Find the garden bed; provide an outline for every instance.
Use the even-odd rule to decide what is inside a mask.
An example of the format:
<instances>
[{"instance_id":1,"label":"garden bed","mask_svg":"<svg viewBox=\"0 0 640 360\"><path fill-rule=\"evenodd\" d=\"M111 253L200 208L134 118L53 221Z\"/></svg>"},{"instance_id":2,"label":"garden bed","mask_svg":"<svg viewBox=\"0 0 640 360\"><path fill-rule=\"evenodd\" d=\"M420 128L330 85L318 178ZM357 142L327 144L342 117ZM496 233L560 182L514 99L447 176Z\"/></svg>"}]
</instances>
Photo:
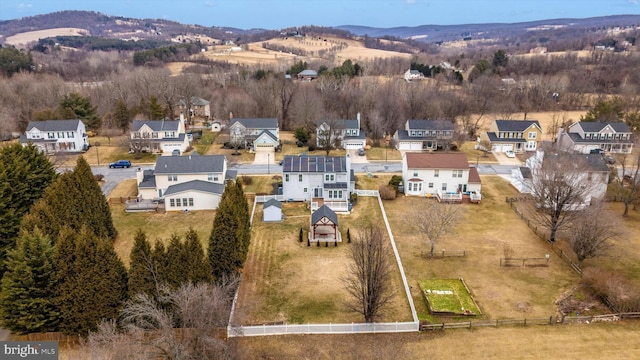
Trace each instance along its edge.
<instances>
[{"instance_id":1,"label":"garden bed","mask_svg":"<svg viewBox=\"0 0 640 360\"><path fill-rule=\"evenodd\" d=\"M482 314L462 279L435 279L433 280L419 280L420 289L429 309L430 313L435 315L454 316L462 315L467 316L476 316Z\"/></svg>"}]
</instances>

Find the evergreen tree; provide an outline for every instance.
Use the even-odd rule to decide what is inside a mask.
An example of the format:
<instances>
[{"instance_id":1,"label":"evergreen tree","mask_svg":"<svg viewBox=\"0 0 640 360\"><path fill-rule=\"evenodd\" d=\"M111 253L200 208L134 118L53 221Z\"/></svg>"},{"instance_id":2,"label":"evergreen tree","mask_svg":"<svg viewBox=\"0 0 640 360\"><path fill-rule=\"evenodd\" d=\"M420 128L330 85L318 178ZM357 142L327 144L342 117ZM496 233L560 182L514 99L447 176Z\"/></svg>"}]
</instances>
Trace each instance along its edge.
<instances>
[{"instance_id":1,"label":"evergreen tree","mask_svg":"<svg viewBox=\"0 0 640 360\"><path fill-rule=\"evenodd\" d=\"M251 238L250 219L250 214L248 204L245 198L241 182L236 182L233 188L233 201L235 214L238 221L237 236L240 254L241 267L247 256Z\"/></svg>"},{"instance_id":2,"label":"evergreen tree","mask_svg":"<svg viewBox=\"0 0 640 360\"><path fill-rule=\"evenodd\" d=\"M150 242L146 239L146 234L139 228L134 238L134 245L130 255L130 260L128 284L128 289L132 295L139 293L145 293L151 296L157 296L159 288L157 267L154 260Z\"/></svg>"},{"instance_id":3,"label":"evergreen tree","mask_svg":"<svg viewBox=\"0 0 640 360\"><path fill-rule=\"evenodd\" d=\"M24 234L18 241L16 248L8 253L7 270L2 279L0 295L0 321L3 327L15 333L23 333L55 331L59 320L59 311L54 302L54 286L53 248L49 239L37 230L32 234Z\"/></svg>"},{"instance_id":4,"label":"evergreen tree","mask_svg":"<svg viewBox=\"0 0 640 360\"><path fill-rule=\"evenodd\" d=\"M200 283L209 283L212 281L211 270L209 263L206 258L202 245L199 240L197 232L192 228L190 228L185 237L185 242L183 246L184 258L189 267L187 277L189 281L195 284Z\"/></svg>"},{"instance_id":5,"label":"evergreen tree","mask_svg":"<svg viewBox=\"0 0 640 360\"><path fill-rule=\"evenodd\" d=\"M116 104L113 116L116 125L125 133L129 127L132 116L131 112L128 108L126 103L120 98Z\"/></svg>"},{"instance_id":6,"label":"evergreen tree","mask_svg":"<svg viewBox=\"0 0 640 360\"><path fill-rule=\"evenodd\" d=\"M165 285L167 282L166 273L167 275L168 264L167 253L166 249L164 245L161 240L156 240L155 244L152 251L152 260L155 267L157 271L157 281L158 285Z\"/></svg>"},{"instance_id":7,"label":"evergreen tree","mask_svg":"<svg viewBox=\"0 0 640 360\"><path fill-rule=\"evenodd\" d=\"M83 157L79 157L74 171L62 174L47 190L42 198L31 209L22 222L23 229L30 231L37 227L53 239L57 239L60 230L64 225L78 232L84 225L98 237L114 240L117 234L112 221L110 209L106 199L94 178L89 165Z\"/></svg>"},{"instance_id":8,"label":"evergreen tree","mask_svg":"<svg viewBox=\"0 0 640 360\"><path fill-rule=\"evenodd\" d=\"M127 297L127 274L124 265L115 252L110 241L99 239L88 228L83 228L77 235L65 229L59 241L63 242L62 250L56 252L55 263L58 272L57 281L56 298L61 314L62 320L60 330L67 334L83 334L96 329L98 323L103 319L113 319L117 316L123 303ZM72 244L73 253L67 252Z\"/></svg>"},{"instance_id":9,"label":"evergreen tree","mask_svg":"<svg viewBox=\"0 0 640 360\"><path fill-rule=\"evenodd\" d=\"M4 271L4 261L6 253L13 248L17 237L22 219L34 202L41 198L49 185L54 181L56 174L52 164L45 155L36 146L30 145L24 147L20 144L14 144L0 149L0 277Z\"/></svg>"},{"instance_id":10,"label":"evergreen tree","mask_svg":"<svg viewBox=\"0 0 640 360\"><path fill-rule=\"evenodd\" d=\"M155 96L151 96L148 108L148 112L150 120L160 120L164 118L165 116L165 111L164 107L160 104L157 97Z\"/></svg>"},{"instance_id":11,"label":"evergreen tree","mask_svg":"<svg viewBox=\"0 0 640 360\"><path fill-rule=\"evenodd\" d=\"M167 264L165 276L166 284L175 289L187 281L188 268L191 265L186 262L185 253L183 250L183 245L180 240L180 237L176 234L172 234L166 253Z\"/></svg>"},{"instance_id":12,"label":"evergreen tree","mask_svg":"<svg viewBox=\"0 0 640 360\"><path fill-rule=\"evenodd\" d=\"M238 254L237 229L237 219L233 210L233 204L228 201L222 201L231 197L223 197L217 210L209 240L208 253L209 261L214 279L220 279L221 277L235 273L241 265Z\"/></svg>"},{"instance_id":13,"label":"evergreen tree","mask_svg":"<svg viewBox=\"0 0 640 360\"><path fill-rule=\"evenodd\" d=\"M101 120L97 114L97 107L93 106L89 97L85 97L75 92L66 95L61 99L58 105L58 112L64 115L63 118L68 119L76 118L81 119L88 129L94 131L100 128L101 124Z\"/></svg>"}]
</instances>

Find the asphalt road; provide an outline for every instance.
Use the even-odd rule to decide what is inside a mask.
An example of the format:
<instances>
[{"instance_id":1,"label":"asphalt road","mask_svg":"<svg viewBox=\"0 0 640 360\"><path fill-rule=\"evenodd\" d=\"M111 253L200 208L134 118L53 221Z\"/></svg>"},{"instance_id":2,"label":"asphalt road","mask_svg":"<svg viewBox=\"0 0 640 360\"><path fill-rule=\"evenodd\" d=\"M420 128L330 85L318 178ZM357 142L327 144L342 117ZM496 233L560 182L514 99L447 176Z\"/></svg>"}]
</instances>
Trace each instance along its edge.
<instances>
[{"instance_id":1,"label":"asphalt road","mask_svg":"<svg viewBox=\"0 0 640 360\"><path fill-rule=\"evenodd\" d=\"M136 177L136 171L139 169L145 170L154 168L154 165L150 165L134 166L130 168L125 168L111 169L106 166L92 166L92 170L94 174L103 174L105 182L102 186L103 194L107 195L121 182L127 179L132 179ZM380 161L378 162L373 161L363 164L351 163L355 173L402 173L402 163L398 161L390 162ZM239 175L247 175L258 174L262 175L269 174L282 174L282 166L275 164L244 164L230 163L228 169L237 170ZM516 168L516 165L482 164L477 165L479 174L484 175L510 175L512 169Z\"/></svg>"}]
</instances>

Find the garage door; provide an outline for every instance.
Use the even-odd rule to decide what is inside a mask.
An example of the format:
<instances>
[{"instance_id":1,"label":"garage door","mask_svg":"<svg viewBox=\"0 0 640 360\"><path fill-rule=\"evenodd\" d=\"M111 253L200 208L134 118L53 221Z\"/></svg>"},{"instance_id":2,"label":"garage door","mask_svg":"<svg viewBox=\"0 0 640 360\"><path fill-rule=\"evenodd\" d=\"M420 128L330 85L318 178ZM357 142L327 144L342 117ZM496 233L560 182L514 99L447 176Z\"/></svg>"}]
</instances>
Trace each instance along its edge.
<instances>
[{"instance_id":1,"label":"garage door","mask_svg":"<svg viewBox=\"0 0 640 360\"><path fill-rule=\"evenodd\" d=\"M356 150L364 147L362 143L363 142L356 142L353 141L349 142L344 142L344 148L347 149L351 149Z\"/></svg>"},{"instance_id":2,"label":"garage door","mask_svg":"<svg viewBox=\"0 0 640 360\"><path fill-rule=\"evenodd\" d=\"M274 149L273 145L269 144L256 144L256 148L255 151L258 152L273 152Z\"/></svg>"},{"instance_id":3,"label":"garage door","mask_svg":"<svg viewBox=\"0 0 640 360\"><path fill-rule=\"evenodd\" d=\"M422 143L418 142L411 142L410 145L410 150L422 150Z\"/></svg>"},{"instance_id":4,"label":"garage door","mask_svg":"<svg viewBox=\"0 0 640 360\"><path fill-rule=\"evenodd\" d=\"M491 150L493 152L502 152L502 145L500 144L493 144Z\"/></svg>"},{"instance_id":5,"label":"garage door","mask_svg":"<svg viewBox=\"0 0 640 360\"><path fill-rule=\"evenodd\" d=\"M513 144L503 144L502 147L502 152L511 151L513 151Z\"/></svg>"}]
</instances>

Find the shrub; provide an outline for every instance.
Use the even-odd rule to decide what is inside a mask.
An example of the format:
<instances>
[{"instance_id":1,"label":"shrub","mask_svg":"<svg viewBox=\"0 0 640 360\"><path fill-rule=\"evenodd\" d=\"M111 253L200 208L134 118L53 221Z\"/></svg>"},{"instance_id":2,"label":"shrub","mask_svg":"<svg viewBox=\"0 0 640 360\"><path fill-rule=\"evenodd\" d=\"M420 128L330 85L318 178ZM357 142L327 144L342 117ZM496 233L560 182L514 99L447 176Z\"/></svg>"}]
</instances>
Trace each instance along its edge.
<instances>
[{"instance_id":1,"label":"shrub","mask_svg":"<svg viewBox=\"0 0 640 360\"><path fill-rule=\"evenodd\" d=\"M640 292L630 280L621 275L616 273L612 273L592 268L588 268L583 271L583 279L585 283L594 293L598 297L608 300L609 306L613 307L613 311L628 312L633 312L640 311Z\"/></svg>"},{"instance_id":2,"label":"shrub","mask_svg":"<svg viewBox=\"0 0 640 360\"><path fill-rule=\"evenodd\" d=\"M347 242L350 243L351 243L351 240L350 229L347 229Z\"/></svg>"},{"instance_id":3,"label":"shrub","mask_svg":"<svg viewBox=\"0 0 640 360\"><path fill-rule=\"evenodd\" d=\"M303 147L304 145L304 143L300 141L297 141L296 143L297 147Z\"/></svg>"},{"instance_id":4,"label":"shrub","mask_svg":"<svg viewBox=\"0 0 640 360\"><path fill-rule=\"evenodd\" d=\"M384 200L394 200L396 197L396 190L393 186L389 185L381 185L379 188L380 197Z\"/></svg>"},{"instance_id":5,"label":"shrub","mask_svg":"<svg viewBox=\"0 0 640 360\"><path fill-rule=\"evenodd\" d=\"M309 145L308 150L310 152L316 151L314 150L316 149L314 145Z\"/></svg>"},{"instance_id":6,"label":"shrub","mask_svg":"<svg viewBox=\"0 0 640 360\"><path fill-rule=\"evenodd\" d=\"M242 183L245 185L251 185L253 180L252 177L251 177L247 175L243 175L242 178Z\"/></svg>"},{"instance_id":7,"label":"shrub","mask_svg":"<svg viewBox=\"0 0 640 360\"><path fill-rule=\"evenodd\" d=\"M95 174L94 177L95 180L98 181L98 182L103 180L104 179L104 175L102 174Z\"/></svg>"},{"instance_id":8,"label":"shrub","mask_svg":"<svg viewBox=\"0 0 640 360\"><path fill-rule=\"evenodd\" d=\"M300 228L299 235L299 242L302 242L303 240L303 230L304 229Z\"/></svg>"},{"instance_id":9,"label":"shrub","mask_svg":"<svg viewBox=\"0 0 640 360\"><path fill-rule=\"evenodd\" d=\"M393 175L388 184L389 185L395 188L396 192L398 192L398 188L399 186L402 182L403 181L402 176L398 175Z\"/></svg>"}]
</instances>

